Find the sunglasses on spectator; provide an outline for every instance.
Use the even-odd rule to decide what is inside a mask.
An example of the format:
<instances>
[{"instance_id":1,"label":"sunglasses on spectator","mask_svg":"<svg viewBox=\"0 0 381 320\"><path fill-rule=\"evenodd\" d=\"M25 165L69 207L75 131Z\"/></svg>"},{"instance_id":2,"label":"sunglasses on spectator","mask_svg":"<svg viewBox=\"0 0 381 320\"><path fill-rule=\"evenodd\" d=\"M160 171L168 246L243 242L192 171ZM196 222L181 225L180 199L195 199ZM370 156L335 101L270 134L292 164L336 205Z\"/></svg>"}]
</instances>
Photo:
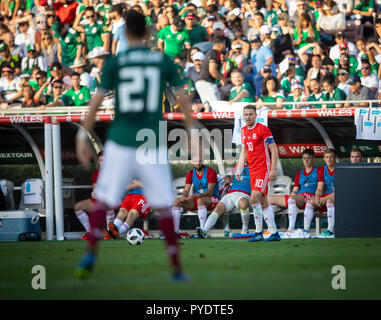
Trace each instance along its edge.
<instances>
[{"instance_id":1,"label":"sunglasses on spectator","mask_svg":"<svg viewBox=\"0 0 381 320\"><path fill-rule=\"evenodd\" d=\"M86 16L87 19L93 18L94 17L94 13L93 15Z\"/></svg>"},{"instance_id":2,"label":"sunglasses on spectator","mask_svg":"<svg viewBox=\"0 0 381 320\"><path fill-rule=\"evenodd\" d=\"M39 80L43 79L43 77L36 77L37 80Z\"/></svg>"},{"instance_id":3,"label":"sunglasses on spectator","mask_svg":"<svg viewBox=\"0 0 381 320\"><path fill-rule=\"evenodd\" d=\"M362 69L370 69L370 66L362 66Z\"/></svg>"},{"instance_id":4,"label":"sunglasses on spectator","mask_svg":"<svg viewBox=\"0 0 381 320\"><path fill-rule=\"evenodd\" d=\"M329 68L327 67L321 67L321 70L329 70Z\"/></svg>"},{"instance_id":5,"label":"sunglasses on spectator","mask_svg":"<svg viewBox=\"0 0 381 320\"><path fill-rule=\"evenodd\" d=\"M337 75L342 76L347 75L347 73L340 73Z\"/></svg>"},{"instance_id":6,"label":"sunglasses on spectator","mask_svg":"<svg viewBox=\"0 0 381 320\"><path fill-rule=\"evenodd\" d=\"M46 15L47 19L48 18L54 17L54 15Z\"/></svg>"},{"instance_id":7,"label":"sunglasses on spectator","mask_svg":"<svg viewBox=\"0 0 381 320\"><path fill-rule=\"evenodd\" d=\"M282 17L278 17L278 21L282 21L286 19Z\"/></svg>"},{"instance_id":8,"label":"sunglasses on spectator","mask_svg":"<svg viewBox=\"0 0 381 320\"><path fill-rule=\"evenodd\" d=\"M52 88L57 89L62 89L64 87L60 86L55 86Z\"/></svg>"}]
</instances>

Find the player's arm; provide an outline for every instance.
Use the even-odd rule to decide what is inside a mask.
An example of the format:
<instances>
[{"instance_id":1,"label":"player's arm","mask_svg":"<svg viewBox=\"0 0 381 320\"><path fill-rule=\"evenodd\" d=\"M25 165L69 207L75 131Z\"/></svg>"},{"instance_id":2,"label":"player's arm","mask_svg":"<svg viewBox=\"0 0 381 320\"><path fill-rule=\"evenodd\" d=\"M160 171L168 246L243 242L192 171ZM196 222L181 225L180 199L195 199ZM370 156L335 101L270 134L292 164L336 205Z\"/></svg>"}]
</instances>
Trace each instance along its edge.
<instances>
[{"instance_id":1,"label":"player's arm","mask_svg":"<svg viewBox=\"0 0 381 320\"><path fill-rule=\"evenodd\" d=\"M185 184L185 186L182 194L180 198L180 200L182 200L183 201L188 199L190 190L192 185L193 184Z\"/></svg>"},{"instance_id":2,"label":"player's arm","mask_svg":"<svg viewBox=\"0 0 381 320\"><path fill-rule=\"evenodd\" d=\"M265 139L265 141L268 145L268 147L271 153L271 169L270 174L269 176L270 180L274 180L276 177L277 163L279 158L278 154L278 150L273 138L274 137L269 137Z\"/></svg>"},{"instance_id":3,"label":"player's arm","mask_svg":"<svg viewBox=\"0 0 381 320\"><path fill-rule=\"evenodd\" d=\"M245 145L243 144L242 143L242 147L238 163L236 170L236 171L235 175L238 181L241 181L241 176L242 170L246 161L247 161L247 150Z\"/></svg>"}]
</instances>

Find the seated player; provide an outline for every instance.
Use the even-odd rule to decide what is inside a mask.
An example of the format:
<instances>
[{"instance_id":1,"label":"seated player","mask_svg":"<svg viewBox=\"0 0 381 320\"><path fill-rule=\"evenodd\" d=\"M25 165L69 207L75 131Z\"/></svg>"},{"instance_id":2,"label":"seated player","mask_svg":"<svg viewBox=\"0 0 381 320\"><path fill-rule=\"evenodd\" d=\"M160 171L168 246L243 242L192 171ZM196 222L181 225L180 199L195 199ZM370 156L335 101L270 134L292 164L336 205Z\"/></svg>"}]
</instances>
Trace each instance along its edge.
<instances>
[{"instance_id":1,"label":"seated player","mask_svg":"<svg viewBox=\"0 0 381 320\"><path fill-rule=\"evenodd\" d=\"M353 147L350 153L350 162L353 163L359 163L363 162L363 156L361 150L356 147Z\"/></svg>"},{"instance_id":2,"label":"seated player","mask_svg":"<svg viewBox=\"0 0 381 320\"><path fill-rule=\"evenodd\" d=\"M335 187L334 189L335 167L337 157L336 150L328 148L324 153L324 160L327 165L318 168L318 184L314 198L307 201L306 207L304 213L304 223L303 238L310 238L309 232L311 221L312 221L315 209L321 212L327 211L328 228L317 237L334 237L334 216L335 212L334 197Z\"/></svg>"},{"instance_id":3,"label":"seated player","mask_svg":"<svg viewBox=\"0 0 381 320\"><path fill-rule=\"evenodd\" d=\"M139 216L143 219L145 219L150 211L150 207L147 202L145 197L143 194L142 186L141 182L137 180L133 180L127 189L128 193L124 199L119 210L118 214L116 218L113 222L108 222L108 234L111 239L116 239L120 235L128 231L133 225L136 220Z\"/></svg>"},{"instance_id":4,"label":"seated player","mask_svg":"<svg viewBox=\"0 0 381 320\"><path fill-rule=\"evenodd\" d=\"M223 197L217 205L212 214L210 214L205 224L204 228L197 227L196 231L200 238L207 238L207 234L212 227L216 224L218 218L231 211L235 208L239 208L241 213L242 222L243 224L241 234L248 234L249 230L249 216L250 218L249 210L251 190L249 170L247 163L242 170L241 181L237 180L235 176L235 172L233 172L233 181L231 190Z\"/></svg>"},{"instance_id":5,"label":"seated player","mask_svg":"<svg viewBox=\"0 0 381 320\"><path fill-rule=\"evenodd\" d=\"M304 170L298 172L295 178L293 188L290 196L286 195L274 195L269 197L270 204L285 208L288 208L289 224L288 229L283 236L285 238L289 238L294 230L297 217L298 209L304 209L307 201L313 198L318 184L318 173L317 175L318 168L314 166L315 156L313 150L309 149L305 149L302 153L302 161L304 166Z\"/></svg>"},{"instance_id":6,"label":"seated player","mask_svg":"<svg viewBox=\"0 0 381 320\"><path fill-rule=\"evenodd\" d=\"M77 217L81 224L85 228L86 232L81 238L81 240L85 240L88 238L90 229L89 214L92 211L94 202L95 203L94 194L92 190L91 198L87 199L77 202L74 206L74 210ZM91 179L92 181L93 191L94 189L98 178L99 170L98 168L92 175ZM115 214L113 210L109 210L106 215L106 220L107 224L115 218ZM103 157L103 151L100 151L97 156L97 160L99 167L102 165Z\"/></svg>"},{"instance_id":7,"label":"seated player","mask_svg":"<svg viewBox=\"0 0 381 320\"><path fill-rule=\"evenodd\" d=\"M186 182L182 195L175 200L172 211L173 213L175 227L175 231L180 235L180 228L181 208L188 210L197 210L201 228L204 228L207 216L207 210L211 210L215 208L220 198L219 190L217 182L217 174L215 170L204 165L201 160L192 162L194 168L187 173ZM193 195L188 196L193 184Z\"/></svg>"}]
</instances>

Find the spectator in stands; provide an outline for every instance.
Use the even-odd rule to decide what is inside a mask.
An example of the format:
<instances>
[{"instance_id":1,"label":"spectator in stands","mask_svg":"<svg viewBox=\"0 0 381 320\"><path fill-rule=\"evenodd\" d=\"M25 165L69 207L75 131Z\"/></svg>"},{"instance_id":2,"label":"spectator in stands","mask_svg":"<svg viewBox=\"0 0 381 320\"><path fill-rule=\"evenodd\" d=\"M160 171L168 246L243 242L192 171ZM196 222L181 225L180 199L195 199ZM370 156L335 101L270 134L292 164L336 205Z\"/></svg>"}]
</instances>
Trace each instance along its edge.
<instances>
[{"instance_id":1,"label":"spectator in stands","mask_svg":"<svg viewBox=\"0 0 381 320\"><path fill-rule=\"evenodd\" d=\"M255 102L255 94L254 90L251 85L247 82L244 82L244 75L242 71L237 68L232 70L231 75L231 81L233 85L230 92L229 99L229 103L230 105L234 103L235 102L249 102L247 103Z\"/></svg>"},{"instance_id":2,"label":"spectator in stands","mask_svg":"<svg viewBox=\"0 0 381 320\"><path fill-rule=\"evenodd\" d=\"M303 64L305 65L307 70L311 67L311 59L312 55L318 55L321 57L322 65L329 65L334 66L334 62L332 61L328 55L328 52L324 43L320 42L313 42L306 45L300 49L298 51L298 55ZM309 51L311 51L311 54L308 54Z\"/></svg>"},{"instance_id":3,"label":"spectator in stands","mask_svg":"<svg viewBox=\"0 0 381 320\"><path fill-rule=\"evenodd\" d=\"M94 79L93 84L91 89L90 89L93 93L93 90L94 92L101 82L101 77L102 71L106 57L109 55L109 52L105 51L103 47L95 47L89 54L89 58L94 65L90 73L90 76Z\"/></svg>"},{"instance_id":4,"label":"spectator in stands","mask_svg":"<svg viewBox=\"0 0 381 320\"><path fill-rule=\"evenodd\" d=\"M46 65L49 66L53 64L54 62L58 62L58 44L57 42L53 40L53 37L50 31L44 31L42 34L41 53L43 57L45 60Z\"/></svg>"},{"instance_id":5,"label":"spectator in stands","mask_svg":"<svg viewBox=\"0 0 381 320\"><path fill-rule=\"evenodd\" d=\"M196 44L210 40L210 37L206 29L197 23L197 15L192 12L191 12L186 15L185 20L185 30L188 32L190 41L192 47Z\"/></svg>"},{"instance_id":6,"label":"spectator in stands","mask_svg":"<svg viewBox=\"0 0 381 320\"><path fill-rule=\"evenodd\" d=\"M374 99L374 95L369 88L361 84L361 78L357 75L355 74L350 76L347 83L348 83L350 90L348 95L346 99L349 101L358 101L358 103L345 103L344 107L368 107L370 103L362 102L360 101L370 100Z\"/></svg>"},{"instance_id":7,"label":"spectator in stands","mask_svg":"<svg viewBox=\"0 0 381 320\"><path fill-rule=\"evenodd\" d=\"M153 23L157 23L160 15L163 14L164 9L162 5L162 0L152 0L152 7L150 11L150 17Z\"/></svg>"},{"instance_id":8,"label":"spectator in stands","mask_svg":"<svg viewBox=\"0 0 381 320\"><path fill-rule=\"evenodd\" d=\"M306 13L309 15L311 21L315 26L315 17L313 13L309 8L307 1L303 0L296 0L296 10L292 16L290 17L290 21L291 21L294 27L296 27L297 26L302 15Z\"/></svg>"},{"instance_id":9,"label":"spectator in stands","mask_svg":"<svg viewBox=\"0 0 381 320\"><path fill-rule=\"evenodd\" d=\"M309 43L320 40L320 36L318 31L313 22L309 14L305 12L300 15L295 30L294 28L293 39L293 44L298 50Z\"/></svg>"},{"instance_id":10,"label":"spectator in stands","mask_svg":"<svg viewBox=\"0 0 381 320\"><path fill-rule=\"evenodd\" d=\"M322 86L325 92L323 96L323 101L341 101L346 100L346 96L345 92L335 86L335 79L333 75L334 74L326 74L322 80ZM344 105L340 103L341 104L325 104L321 107L324 109L329 108L340 108Z\"/></svg>"},{"instance_id":11,"label":"spectator in stands","mask_svg":"<svg viewBox=\"0 0 381 320\"><path fill-rule=\"evenodd\" d=\"M53 3L53 7L55 11L57 16L62 24L72 24L74 21L76 16L76 12L78 4L79 3L73 0L60 0Z\"/></svg>"},{"instance_id":12,"label":"spectator in stands","mask_svg":"<svg viewBox=\"0 0 381 320\"><path fill-rule=\"evenodd\" d=\"M247 64L247 60L249 55L250 49L250 44L242 40L237 40L232 43L232 50L229 51L229 58L236 62L238 68L244 72L246 71Z\"/></svg>"},{"instance_id":13,"label":"spectator in stands","mask_svg":"<svg viewBox=\"0 0 381 320\"><path fill-rule=\"evenodd\" d=\"M40 55L36 52L36 47L32 44L28 44L27 47L27 56L22 59L21 65L22 73L24 74L26 73L31 74L34 67L39 67L39 69L43 71L47 71L47 67L45 59Z\"/></svg>"},{"instance_id":14,"label":"spectator in stands","mask_svg":"<svg viewBox=\"0 0 381 320\"><path fill-rule=\"evenodd\" d=\"M192 58L193 66L189 67L189 68L186 73L186 77L191 79L193 82L195 84L199 78L201 71L201 67L205 56L202 52L196 51L192 56Z\"/></svg>"},{"instance_id":15,"label":"spectator in stands","mask_svg":"<svg viewBox=\"0 0 381 320\"><path fill-rule=\"evenodd\" d=\"M273 73L275 73L275 69L274 58L273 54L270 48L264 46L259 35L257 35L253 40L252 45L251 60L253 68L252 73L253 75L252 80L254 84L255 88L256 95L259 96L262 91L262 84L264 77L262 70L265 65L271 67Z\"/></svg>"},{"instance_id":16,"label":"spectator in stands","mask_svg":"<svg viewBox=\"0 0 381 320\"><path fill-rule=\"evenodd\" d=\"M28 19L23 18L19 19L21 20L18 24L18 30L16 35L15 36L15 44L21 47L21 56L23 57L27 56L27 52L26 48L28 44L34 44L35 32L34 28L30 27Z\"/></svg>"},{"instance_id":17,"label":"spectator in stands","mask_svg":"<svg viewBox=\"0 0 381 320\"><path fill-rule=\"evenodd\" d=\"M329 55L332 61L334 61L340 57L341 53L342 46L340 46L341 44L346 43L348 48L348 54L352 56L356 56L358 51L358 50L355 44L347 40L345 32L345 30L340 30L336 32L335 40L336 44L330 49Z\"/></svg>"},{"instance_id":18,"label":"spectator in stands","mask_svg":"<svg viewBox=\"0 0 381 320\"><path fill-rule=\"evenodd\" d=\"M3 38L4 43L8 46L9 50L11 55L14 56L18 57L19 60L21 56L21 47L17 45L15 45L15 38L13 34L11 33L7 33Z\"/></svg>"},{"instance_id":19,"label":"spectator in stands","mask_svg":"<svg viewBox=\"0 0 381 320\"><path fill-rule=\"evenodd\" d=\"M365 0L361 1L354 1L354 4L352 13L355 15L360 15L361 17L361 23L363 24L368 21L371 25L373 23L373 19L372 16L375 9L375 1L371 0Z\"/></svg>"},{"instance_id":20,"label":"spectator in stands","mask_svg":"<svg viewBox=\"0 0 381 320\"><path fill-rule=\"evenodd\" d=\"M253 17L253 21L250 28L248 30L246 34L248 40L251 41L258 35L259 35L261 26L263 26L265 20L264 19L264 15L260 12L256 12Z\"/></svg>"},{"instance_id":21,"label":"spectator in stands","mask_svg":"<svg viewBox=\"0 0 381 320\"><path fill-rule=\"evenodd\" d=\"M288 96L291 92L291 84L296 81L297 82L303 83L304 82L304 78L296 74L297 71L294 63L289 63L288 69L286 71L281 80L280 84L282 89L285 96Z\"/></svg>"},{"instance_id":22,"label":"spectator in stands","mask_svg":"<svg viewBox=\"0 0 381 320\"><path fill-rule=\"evenodd\" d=\"M16 74L17 75L21 74L21 62L19 57L17 56L11 55L7 45L2 41L0 43L0 51L1 57L0 64L0 68L8 67L12 69Z\"/></svg>"},{"instance_id":23,"label":"spectator in stands","mask_svg":"<svg viewBox=\"0 0 381 320\"><path fill-rule=\"evenodd\" d=\"M4 101L5 102L9 104L13 103L17 98L18 97L18 93L21 88L20 86L21 82L21 79L17 76L15 74L14 70L11 68L6 66L2 68L1 73L2 77L0 79L0 86L2 93Z\"/></svg>"},{"instance_id":24,"label":"spectator in stands","mask_svg":"<svg viewBox=\"0 0 381 320\"><path fill-rule=\"evenodd\" d=\"M270 6L268 11L267 9L267 11L265 19L270 28L273 26L278 24L278 20L279 14L283 12L287 12L288 8L285 0L271 0Z\"/></svg>"},{"instance_id":25,"label":"spectator in stands","mask_svg":"<svg viewBox=\"0 0 381 320\"><path fill-rule=\"evenodd\" d=\"M337 70L342 69L343 69L347 70L349 74L353 74L357 73L358 66L358 62L354 56L349 55L349 50L348 46L346 42L343 43L339 45L340 51L340 57L334 61L335 68L334 69L334 75L337 76Z\"/></svg>"},{"instance_id":26,"label":"spectator in stands","mask_svg":"<svg viewBox=\"0 0 381 320\"><path fill-rule=\"evenodd\" d=\"M85 69L85 68L87 65L83 58L80 58L75 60L73 65L69 67L75 72L79 74L80 74L80 85L88 88L91 89L93 84L93 80L94 80L90 75Z\"/></svg>"},{"instance_id":27,"label":"spectator in stands","mask_svg":"<svg viewBox=\"0 0 381 320\"><path fill-rule=\"evenodd\" d=\"M337 30L341 30L345 29L345 13L340 12L336 2L332 0L325 0L321 11L317 20L316 26L320 33L322 37L322 41L330 45L334 45L334 35L336 34Z\"/></svg>"},{"instance_id":28,"label":"spectator in stands","mask_svg":"<svg viewBox=\"0 0 381 320\"><path fill-rule=\"evenodd\" d=\"M379 80L375 74L372 74L372 68L369 60L364 59L366 60L362 60L361 73L361 84L366 87L368 87L371 91L374 97L376 96L378 90L379 84Z\"/></svg>"},{"instance_id":29,"label":"spectator in stands","mask_svg":"<svg viewBox=\"0 0 381 320\"><path fill-rule=\"evenodd\" d=\"M64 88L64 84L62 80L55 80L52 84L52 94L48 96L46 96L46 104L42 104L40 107L42 110L46 108L52 107L63 106L69 106L73 103L69 97L69 96L63 94ZM35 100L40 101L40 97L43 95L41 93L40 96L35 96ZM41 91L45 87L42 87L37 94Z\"/></svg>"},{"instance_id":30,"label":"spectator in stands","mask_svg":"<svg viewBox=\"0 0 381 320\"><path fill-rule=\"evenodd\" d=\"M283 61L286 55L286 52L294 52L293 48L292 41L290 33L284 34L283 33L283 29L282 27L278 25L274 25L271 30L271 36L270 34L271 40L270 49L271 49L274 55L274 60L276 64L278 64L282 61ZM278 21L283 21L286 19L282 16L279 16Z\"/></svg>"},{"instance_id":31,"label":"spectator in stands","mask_svg":"<svg viewBox=\"0 0 381 320\"><path fill-rule=\"evenodd\" d=\"M286 97L286 101L289 102L299 102L304 101L306 97L303 94L303 89L302 82L298 81L299 80L294 80L291 85L290 89L291 93ZM300 104L290 104L283 107L286 109L301 109L302 105Z\"/></svg>"},{"instance_id":32,"label":"spectator in stands","mask_svg":"<svg viewBox=\"0 0 381 320\"><path fill-rule=\"evenodd\" d=\"M89 101L91 97L90 92L90 90L85 86L81 86L80 81L81 81L80 77L80 73L74 72L71 76L72 88L67 91L63 94L71 99L71 104L69 105L78 106L85 106Z\"/></svg>"},{"instance_id":33,"label":"spectator in stands","mask_svg":"<svg viewBox=\"0 0 381 320\"><path fill-rule=\"evenodd\" d=\"M348 83L349 75L348 71L345 69L339 69L337 73L337 87L345 92L347 96L347 100L348 99L348 95L350 91L350 87Z\"/></svg>"},{"instance_id":34,"label":"spectator in stands","mask_svg":"<svg viewBox=\"0 0 381 320\"><path fill-rule=\"evenodd\" d=\"M307 91L307 95L308 95L307 101L312 101L310 102L319 101L323 101L324 95L321 88L320 81L316 78L312 78L309 82L309 87ZM318 109L322 108L322 104L310 104L308 105L311 109L320 108Z\"/></svg>"},{"instance_id":35,"label":"spectator in stands","mask_svg":"<svg viewBox=\"0 0 381 320\"><path fill-rule=\"evenodd\" d=\"M213 36L216 37L223 37L225 41L225 46L229 52L230 48L231 50L231 40L225 34L226 27L225 26L223 22L217 21L213 26L214 31Z\"/></svg>"},{"instance_id":36,"label":"spectator in stands","mask_svg":"<svg viewBox=\"0 0 381 320\"><path fill-rule=\"evenodd\" d=\"M190 49L190 40L188 32L184 28L184 23L178 15L174 19L171 25L164 28L160 30L158 37L158 45L159 49L169 56L173 58L177 56L184 57L183 49Z\"/></svg>"},{"instance_id":37,"label":"spectator in stands","mask_svg":"<svg viewBox=\"0 0 381 320\"><path fill-rule=\"evenodd\" d=\"M212 103L220 99L220 94L216 82L217 80L223 86L227 85L227 81L224 77L220 72L221 66L220 53L225 51L225 39L222 37L215 37L214 39L213 48L207 52L203 61L199 78L197 82L195 83L196 89L200 97L201 101L205 108L205 111L210 111L210 107Z\"/></svg>"},{"instance_id":38,"label":"spectator in stands","mask_svg":"<svg viewBox=\"0 0 381 320\"><path fill-rule=\"evenodd\" d=\"M59 40L58 44L57 53L58 62L65 66L69 66L73 64L74 60L80 57L82 52L82 41L79 33L73 28L68 25L63 25L59 30Z\"/></svg>"},{"instance_id":39,"label":"spectator in stands","mask_svg":"<svg viewBox=\"0 0 381 320\"><path fill-rule=\"evenodd\" d=\"M320 55L312 55L311 60L311 68L308 70L306 80L305 78L304 85L305 87L309 87L310 85L310 81L315 78L319 80L320 80L321 76L320 77L320 72L322 65L322 60Z\"/></svg>"},{"instance_id":40,"label":"spectator in stands","mask_svg":"<svg viewBox=\"0 0 381 320\"><path fill-rule=\"evenodd\" d=\"M34 108L39 106L40 105L38 100L34 100L35 91L34 90L29 83L24 83L22 86L22 103L21 107L24 108Z\"/></svg>"},{"instance_id":41,"label":"spectator in stands","mask_svg":"<svg viewBox=\"0 0 381 320\"><path fill-rule=\"evenodd\" d=\"M284 102L285 101L285 97L284 96L280 90L280 86L279 82L277 78L271 75L266 77L263 81L262 88L261 93L262 91L262 95L258 98L258 105L262 102L267 103L273 103L275 104L268 105L264 105L264 107L271 109L282 109L283 105L278 103Z\"/></svg>"},{"instance_id":42,"label":"spectator in stands","mask_svg":"<svg viewBox=\"0 0 381 320\"><path fill-rule=\"evenodd\" d=\"M129 45L128 46L128 41L125 32L125 21L123 17L123 4L119 3L119 4L112 6L110 13L110 18L113 22L112 29L113 38L112 43L112 49L111 51L114 56L128 49Z\"/></svg>"},{"instance_id":43,"label":"spectator in stands","mask_svg":"<svg viewBox=\"0 0 381 320\"><path fill-rule=\"evenodd\" d=\"M353 163L359 163L363 162L363 155L361 151L358 147L353 146L351 151L350 154L350 162Z\"/></svg>"}]
</instances>

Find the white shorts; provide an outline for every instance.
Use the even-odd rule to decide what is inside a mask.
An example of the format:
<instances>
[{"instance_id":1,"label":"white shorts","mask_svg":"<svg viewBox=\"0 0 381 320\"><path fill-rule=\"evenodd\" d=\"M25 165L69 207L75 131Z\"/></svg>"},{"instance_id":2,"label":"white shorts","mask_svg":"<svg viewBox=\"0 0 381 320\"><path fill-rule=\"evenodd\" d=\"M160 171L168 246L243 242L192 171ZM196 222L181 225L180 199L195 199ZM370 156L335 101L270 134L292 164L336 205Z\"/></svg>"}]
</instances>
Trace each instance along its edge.
<instances>
[{"instance_id":1,"label":"white shorts","mask_svg":"<svg viewBox=\"0 0 381 320\"><path fill-rule=\"evenodd\" d=\"M239 201L243 198L245 198L249 200L249 204L250 202L250 196L245 193L237 191L235 192L229 193L224 196L220 201L221 202L225 205L227 213L231 211L235 208L239 208Z\"/></svg>"},{"instance_id":2,"label":"white shorts","mask_svg":"<svg viewBox=\"0 0 381 320\"><path fill-rule=\"evenodd\" d=\"M172 176L168 163L161 164L157 163L151 164L142 164L137 161L136 152L137 148L121 146L112 141L107 141L104 148L104 158L95 189L95 198L105 203L111 208L116 208L120 205L126 192L126 188L133 178L142 181L144 195L152 208L169 208L173 203L175 196L172 186ZM163 146L154 151L156 155L160 152L166 152L166 147Z\"/></svg>"}]
</instances>

